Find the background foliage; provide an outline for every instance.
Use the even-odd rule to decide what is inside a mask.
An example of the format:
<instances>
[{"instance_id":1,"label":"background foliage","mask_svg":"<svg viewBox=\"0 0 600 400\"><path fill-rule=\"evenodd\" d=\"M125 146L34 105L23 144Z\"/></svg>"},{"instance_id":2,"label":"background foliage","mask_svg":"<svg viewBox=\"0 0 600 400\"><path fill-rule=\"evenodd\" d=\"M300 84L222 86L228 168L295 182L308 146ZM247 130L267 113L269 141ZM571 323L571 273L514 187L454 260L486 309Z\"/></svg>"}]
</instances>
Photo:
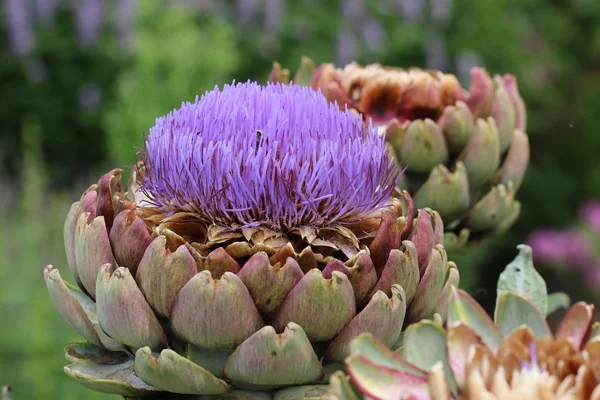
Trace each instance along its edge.
<instances>
[{"instance_id":1,"label":"background foliage","mask_svg":"<svg viewBox=\"0 0 600 400\"><path fill-rule=\"evenodd\" d=\"M201 16L182 7L165 10L160 0L148 0L140 3L137 28L132 35L133 51L130 57L130 65L123 69L116 80L114 98L104 112L104 126L108 142L108 158L124 167L129 166L134 162L133 144L141 145L143 136L153 124L156 117L160 116L179 105L183 101L193 101L194 97L217 85L230 80L236 67L239 63L239 56L232 26L220 19Z\"/></svg>"},{"instance_id":2,"label":"background foliage","mask_svg":"<svg viewBox=\"0 0 600 400\"><path fill-rule=\"evenodd\" d=\"M52 262L69 278L62 242L62 223L69 206L104 168L129 165L154 119L215 85L248 79L265 80L273 60L293 68L304 54L319 63L377 62L401 66L417 65L454 72L467 86L470 66L483 65L492 73L511 72L518 76L522 94L528 106L528 128L533 152L531 165L519 195L523 214L514 229L466 255L452 255L461 269L461 284L492 309L498 272L516 255L516 247L534 227L564 227L576 218L578 206L589 198L600 196L600 169L597 162L600 149L600 4L597 0L301 0L176 1L156 0L82 0L75 9L66 1L4 0L0 22L0 296L0 319L6 323L0 335L0 382L15 385L17 398L53 399L106 398L86 391L62 375L62 345L69 340L80 340L55 313L44 287L41 271L44 264ZM576 282L562 282L559 289L569 291L574 300L585 299ZM555 276L543 270L552 292Z\"/></svg>"}]
</instances>

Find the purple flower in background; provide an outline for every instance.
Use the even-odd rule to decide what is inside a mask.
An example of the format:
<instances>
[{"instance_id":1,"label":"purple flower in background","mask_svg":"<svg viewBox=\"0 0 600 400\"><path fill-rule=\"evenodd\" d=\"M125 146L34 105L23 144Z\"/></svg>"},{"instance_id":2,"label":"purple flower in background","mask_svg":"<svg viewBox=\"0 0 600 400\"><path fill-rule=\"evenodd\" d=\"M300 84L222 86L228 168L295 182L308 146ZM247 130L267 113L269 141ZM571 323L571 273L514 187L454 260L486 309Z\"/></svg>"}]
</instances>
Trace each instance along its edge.
<instances>
[{"instance_id":1,"label":"purple flower in background","mask_svg":"<svg viewBox=\"0 0 600 400\"><path fill-rule=\"evenodd\" d=\"M11 42L11 46L14 52L19 55L24 55L28 53L32 50L33 42L33 30L31 18L25 1L21 0L6 0L4 4L5 13L9 27L9 34Z\"/></svg>"},{"instance_id":2,"label":"purple flower in background","mask_svg":"<svg viewBox=\"0 0 600 400\"><path fill-rule=\"evenodd\" d=\"M575 267L587 267L593 258L593 250L590 242L583 232L574 229L570 230L558 230L540 229L531 233L526 241L528 245L532 247L534 259L539 262L551 264Z\"/></svg>"},{"instance_id":3,"label":"purple flower in background","mask_svg":"<svg viewBox=\"0 0 600 400\"><path fill-rule=\"evenodd\" d=\"M358 20L362 18L365 14L365 7L364 0L347 0L342 3L342 13L345 20Z\"/></svg>"},{"instance_id":4,"label":"purple flower in background","mask_svg":"<svg viewBox=\"0 0 600 400\"><path fill-rule=\"evenodd\" d=\"M579 217L582 223L589 227L592 231L598 235L600 235L600 201L596 200L591 200L584 204L581 208L579 213Z\"/></svg>"},{"instance_id":5,"label":"purple flower in background","mask_svg":"<svg viewBox=\"0 0 600 400\"><path fill-rule=\"evenodd\" d=\"M400 7L403 15L407 20L411 21L415 21L419 20L423 17L425 10L425 3L421 0L396 0Z\"/></svg>"},{"instance_id":6,"label":"purple flower in background","mask_svg":"<svg viewBox=\"0 0 600 400\"><path fill-rule=\"evenodd\" d=\"M452 0L432 0L431 7L431 14L433 21L435 21L436 25L442 24L446 24L450 19L452 15Z\"/></svg>"},{"instance_id":7,"label":"purple flower in background","mask_svg":"<svg viewBox=\"0 0 600 400\"><path fill-rule=\"evenodd\" d=\"M600 254L599 250L600 240L600 200L590 200L579 209L579 225L563 230L537 230L532 232L526 242L532 247L534 259L549 266L568 267L580 269L585 285L596 290L600 285Z\"/></svg>"},{"instance_id":8,"label":"purple flower in background","mask_svg":"<svg viewBox=\"0 0 600 400\"><path fill-rule=\"evenodd\" d=\"M256 23L257 19L262 18L262 27L268 34L278 30L285 18L286 9L285 8L286 4L285 0L238 0L236 8L236 24L248 27Z\"/></svg>"},{"instance_id":9,"label":"purple flower in background","mask_svg":"<svg viewBox=\"0 0 600 400\"><path fill-rule=\"evenodd\" d=\"M31 53L34 45L36 24L46 25L52 22L58 8L62 5L68 5L72 2L61 0L5 0L4 8L12 50L19 55L25 55ZM76 12L76 22L79 41L84 46L94 46L103 23L103 0L79 0L72 5ZM137 0L121 0L116 9L119 16L122 10L128 11L128 6L122 7L121 3L132 5ZM126 21L131 27L131 19ZM133 11L133 7L129 7L129 11ZM126 32L127 36L131 32Z\"/></svg>"},{"instance_id":10,"label":"purple flower in background","mask_svg":"<svg viewBox=\"0 0 600 400\"><path fill-rule=\"evenodd\" d=\"M146 141L144 154L145 176L142 182L142 189L153 205L165 213L190 212L206 222L241 228L263 226L276 230L288 230L304 226L314 227L351 224L369 216L385 207L400 173L387 154L384 139L372 128L365 130L360 119L349 111L340 111L337 105L330 103L318 92L306 87L278 85L262 86L249 82L207 92L193 103L184 103L180 108L157 120Z\"/></svg>"},{"instance_id":11,"label":"purple flower in background","mask_svg":"<svg viewBox=\"0 0 600 400\"><path fill-rule=\"evenodd\" d=\"M366 44L368 48L377 51L381 50L382 44L385 39L386 33L385 29L379 21L375 19L370 18L370 19L365 20L361 27L362 34Z\"/></svg>"},{"instance_id":12,"label":"purple flower in background","mask_svg":"<svg viewBox=\"0 0 600 400\"><path fill-rule=\"evenodd\" d=\"M595 264L593 265L585 271L586 281L589 285L589 286L596 287L600 286L600 262L599 264Z\"/></svg>"},{"instance_id":13,"label":"purple flower in background","mask_svg":"<svg viewBox=\"0 0 600 400\"><path fill-rule=\"evenodd\" d=\"M342 28L337 34L336 45L337 53L336 57L336 61L338 65L344 65L349 63L354 60L358 52L358 45L357 40L353 33L347 28Z\"/></svg>"},{"instance_id":14,"label":"purple flower in background","mask_svg":"<svg viewBox=\"0 0 600 400\"><path fill-rule=\"evenodd\" d=\"M82 107L87 108L92 108L97 106L100 104L102 97L102 92L99 86L95 84L85 84L80 88L79 93L79 100Z\"/></svg>"},{"instance_id":15,"label":"purple flower in background","mask_svg":"<svg viewBox=\"0 0 600 400\"><path fill-rule=\"evenodd\" d=\"M36 11L38 18L42 24L46 24L52 21L56 12L57 4L59 0L35 0L35 5Z\"/></svg>"},{"instance_id":16,"label":"purple flower in background","mask_svg":"<svg viewBox=\"0 0 600 400\"><path fill-rule=\"evenodd\" d=\"M471 78L470 71L475 67L484 65L483 61L477 52L468 50L470 51L462 51L458 53L457 62L456 61L457 74L459 81L465 83L470 82Z\"/></svg>"},{"instance_id":17,"label":"purple flower in background","mask_svg":"<svg viewBox=\"0 0 600 400\"><path fill-rule=\"evenodd\" d=\"M77 10L77 21L79 40L83 46L89 46L94 45L103 23L103 5L101 0L82 0L78 3Z\"/></svg>"},{"instance_id":18,"label":"purple flower in background","mask_svg":"<svg viewBox=\"0 0 600 400\"><path fill-rule=\"evenodd\" d=\"M435 70L443 70L447 69L448 65L448 56L445 41L441 34L432 32L432 34L426 39L425 44L426 62L427 68Z\"/></svg>"},{"instance_id":19,"label":"purple flower in background","mask_svg":"<svg viewBox=\"0 0 600 400\"><path fill-rule=\"evenodd\" d=\"M266 0L264 10L265 14L264 27L267 32L273 32L278 30L284 20L285 12L285 0Z\"/></svg>"},{"instance_id":20,"label":"purple flower in background","mask_svg":"<svg viewBox=\"0 0 600 400\"><path fill-rule=\"evenodd\" d=\"M248 25L255 19L257 11L260 7L260 0L238 0L236 10L236 17L238 23L244 25Z\"/></svg>"},{"instance_id":21,"label":"purple flower in background","mask_svg":"<svg viewBox=\"0 0 600 400\"><path fill-rule=\"evenodd\" d=\"M135 25L134 22L134 18L136 11L136 0L119 0L116 9L116 22L115 20L117 34L121 48L128 51L131 50L133 30Z\"/></svg>"}]
</instances>

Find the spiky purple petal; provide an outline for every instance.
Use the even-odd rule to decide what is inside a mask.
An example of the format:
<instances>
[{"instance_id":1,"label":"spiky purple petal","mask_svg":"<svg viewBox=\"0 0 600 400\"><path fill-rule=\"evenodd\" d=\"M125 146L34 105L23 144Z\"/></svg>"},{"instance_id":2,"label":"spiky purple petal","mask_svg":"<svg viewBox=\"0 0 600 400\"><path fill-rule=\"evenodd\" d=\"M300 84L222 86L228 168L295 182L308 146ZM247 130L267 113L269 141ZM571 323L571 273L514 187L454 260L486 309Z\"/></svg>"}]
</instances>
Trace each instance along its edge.
<instances>
[{"instance_id":1,"label":"spiky purple petal","mask_svg":"<svg viewBox=\"0 0 600 400\"><path fill-rule=\"evenodd\" d=\"M348 111L340 111L337 105L328 103L321 94L309 88L279 85L262 86L248 82L214 89L192 103L184 103L180 108L157 120L146 141L144 157L146 172L142 187L155 206L167 213L182 211L195 213L206 222L238 227L263 226L278 230L287 230L302 226L318 227L353 223L384 206L394 188L399 172L388 155L383 138L371 127L365 130L360 118Z\"/></svg>"}]
</instances>

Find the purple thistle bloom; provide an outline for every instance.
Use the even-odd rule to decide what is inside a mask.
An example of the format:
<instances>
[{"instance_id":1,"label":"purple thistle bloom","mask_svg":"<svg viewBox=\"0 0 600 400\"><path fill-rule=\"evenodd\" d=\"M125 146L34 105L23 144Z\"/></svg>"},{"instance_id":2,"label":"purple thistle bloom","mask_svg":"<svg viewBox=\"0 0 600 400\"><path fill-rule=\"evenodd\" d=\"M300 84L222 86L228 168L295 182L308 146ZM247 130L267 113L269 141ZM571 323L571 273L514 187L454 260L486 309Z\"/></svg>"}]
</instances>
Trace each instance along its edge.
<instances>
[{"instance_id":1,"label":"purple thistle bloom","mask_svg":"<svg viewBox=\"0 0 600 400\"><path fill-rule=\"evenodd\" d=\"M262 226L277 230L289 230L303 226L320 227L355 223L386 206L400 173L388 154L384 140L372 127L365 129L360 118L348 111L340 111L337 105L329 103L322 94L306 87L277 85L263 86L249 82L225 86L221 92L217 87L192 103L184 103L180 108L157 120L145 144L144 162L146 170L142 188L154 206L166 213L189 212L206 222L237 228Z\"/></svg>"}]
</instances>

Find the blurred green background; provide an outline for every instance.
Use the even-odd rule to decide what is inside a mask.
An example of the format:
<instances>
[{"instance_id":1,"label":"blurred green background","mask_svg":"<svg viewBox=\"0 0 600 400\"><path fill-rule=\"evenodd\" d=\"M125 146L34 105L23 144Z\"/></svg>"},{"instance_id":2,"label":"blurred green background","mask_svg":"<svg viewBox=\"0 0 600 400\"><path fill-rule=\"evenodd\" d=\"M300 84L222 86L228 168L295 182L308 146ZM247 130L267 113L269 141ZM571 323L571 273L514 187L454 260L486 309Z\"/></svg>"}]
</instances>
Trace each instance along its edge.
<instances>
[{"instance_id":1,"label":"blurred green background","mask_svg":"<svg viewBox=\"0 0 600 400\"><path fill-rule=\"evenodd\" d=\"M57 316L44 287L41 268L51 262L70 279L63 248L62 223L70 205L100 173L115 166L126 168L135 161L135 150L156 118L210 88L236 80L266 80L273 59L294 69L305 54L318 63L378 62L400 66L416 65L455 73L466 87L471 66L482 65L491 73L515 73L528 108L528 127L533 155L527 177L518 197L522 202L521 219L509 232L468 254L451 255L461 269L461 285L489 307L495 298L495 282L500 271L516 254L516 247L537 226L561 228L575 220L581 202L600 195L600 1L592 0L230 0L167 0L1 0L0 37L0 319L0 384L12 384L17 399L80 399L109 398L84 389L64 376L62 344L81 339ZM559 280L551 270L542 270L552 290L567 290L574 300L594 299L594 287L584 289L575 274Z\"/></svg>"}]
</instances>

